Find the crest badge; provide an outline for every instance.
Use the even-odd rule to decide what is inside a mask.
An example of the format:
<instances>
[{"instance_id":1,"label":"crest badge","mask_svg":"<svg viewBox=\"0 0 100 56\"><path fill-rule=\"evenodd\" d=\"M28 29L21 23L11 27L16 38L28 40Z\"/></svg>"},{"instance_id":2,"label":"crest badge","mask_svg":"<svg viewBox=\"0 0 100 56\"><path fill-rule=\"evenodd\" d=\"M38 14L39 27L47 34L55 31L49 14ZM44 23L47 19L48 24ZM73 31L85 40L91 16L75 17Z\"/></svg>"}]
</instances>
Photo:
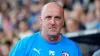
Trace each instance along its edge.
<instances>
[{"instance_id":1,"label":"crest badge","mask_svg":"<svg viewBox=\"0 0 100 56\"><path fill-rule=\"evenodd\" d=\"M67 52L62 52L62 56L69 56L69 53Z\"/></svg>"}]
</instances>

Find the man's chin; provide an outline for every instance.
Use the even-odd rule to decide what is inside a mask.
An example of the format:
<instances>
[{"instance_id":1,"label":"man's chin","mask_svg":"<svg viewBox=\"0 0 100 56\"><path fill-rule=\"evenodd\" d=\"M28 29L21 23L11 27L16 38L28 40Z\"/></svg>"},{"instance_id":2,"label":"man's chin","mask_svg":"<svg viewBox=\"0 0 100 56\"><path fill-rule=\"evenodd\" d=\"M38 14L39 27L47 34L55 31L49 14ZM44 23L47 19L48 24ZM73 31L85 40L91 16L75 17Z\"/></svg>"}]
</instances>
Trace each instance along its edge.
<instances>
[{"instance_id":1,"label":"man's chin","mask_svg":"<svg viewBox=\"0 0 100 56\"><path fill-rule=\"evenodd\" d=\"M50 32L49 35L53 36L57 36L59 34L55 32Z\"/></svg>"}]
</instances>

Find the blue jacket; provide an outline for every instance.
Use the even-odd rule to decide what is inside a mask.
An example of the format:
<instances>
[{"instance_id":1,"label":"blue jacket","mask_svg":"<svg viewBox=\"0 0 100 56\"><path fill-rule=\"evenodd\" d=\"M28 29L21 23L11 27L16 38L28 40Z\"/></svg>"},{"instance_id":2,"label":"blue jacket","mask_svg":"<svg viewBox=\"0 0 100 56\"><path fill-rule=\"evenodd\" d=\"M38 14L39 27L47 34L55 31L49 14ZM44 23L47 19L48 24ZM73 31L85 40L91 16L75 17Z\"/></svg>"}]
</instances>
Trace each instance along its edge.
<instances>
[{"instance_id":1,"label":"blue jacket","mask_svg":"<svg viewBox=\"0 0 100 56\"><path fill-rule=\"evenodd\" d=\"M38 33L36 33L23 39L18 41L18 42L11 51L9 55L10 56L82 56L82 55L78 46L71 40L62 35L62 37L60 41L56 42L49 42L45 40L44 39L41 35L39 31Z\"/></svg>"}]
</instances>

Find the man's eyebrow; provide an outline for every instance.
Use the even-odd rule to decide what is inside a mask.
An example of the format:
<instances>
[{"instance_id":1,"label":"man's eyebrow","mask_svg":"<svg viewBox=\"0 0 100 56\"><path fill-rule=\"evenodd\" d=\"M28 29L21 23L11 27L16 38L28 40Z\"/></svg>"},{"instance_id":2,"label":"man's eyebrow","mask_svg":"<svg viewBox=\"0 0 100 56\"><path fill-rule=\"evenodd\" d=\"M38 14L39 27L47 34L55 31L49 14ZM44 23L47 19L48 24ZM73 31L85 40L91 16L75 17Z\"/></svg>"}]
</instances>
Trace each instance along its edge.
<instances>
[{"instance_id":1,"label":"man's eyebrow","mask_svg":"<svg viewBox=\"0 0 100 56\"><path fill-rule=\"evenodd\" d=\"M55 18L60 18L58 19L62 18L59 16L55 16Z\"/></svg>"},{"instance_id":2,"label":"man's eyebrow","mask_svg":"<svg viewBox=\"0 0 100 56\"><path fill-rule=\"evenodd\" d=\"M46 18L51 18L53 16L46 16Z\"/></svg>"}]
</instances>

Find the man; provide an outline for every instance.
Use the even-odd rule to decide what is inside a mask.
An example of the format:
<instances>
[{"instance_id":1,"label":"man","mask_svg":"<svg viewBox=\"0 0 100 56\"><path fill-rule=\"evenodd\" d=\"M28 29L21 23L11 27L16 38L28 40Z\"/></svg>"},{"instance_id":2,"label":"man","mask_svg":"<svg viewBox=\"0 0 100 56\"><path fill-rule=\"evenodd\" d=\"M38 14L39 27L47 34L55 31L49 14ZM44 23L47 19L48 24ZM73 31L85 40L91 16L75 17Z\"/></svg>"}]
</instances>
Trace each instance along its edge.
<instances>
[{"instance_id":1,"label":"man","mask_svg":"<svg viewBox=\"0 0 100 56\"><path fill-rule=\"evenodd\" d=\"M41 14L40 19L42 29L41 32L39 32L30 36L27 36L29 37L23 39L18 42L12 50L10 54L8 55L11 56L81 56L81 53L78 47L75 43L64 36L60 33L61 30L64 23L64 12L63 8L57 3L55 2L51 2L47 4L43 7Z\"/></svg>"},{"instance_id":2,"label":"man","mask_svg":"<svg viewBox=\"0 0 100 56\"><path fill-rule=\"evenodd\" d=\"M92 56L100 56L100 49L95 52L94 53Z\"/></svg>"}]
</instances>

